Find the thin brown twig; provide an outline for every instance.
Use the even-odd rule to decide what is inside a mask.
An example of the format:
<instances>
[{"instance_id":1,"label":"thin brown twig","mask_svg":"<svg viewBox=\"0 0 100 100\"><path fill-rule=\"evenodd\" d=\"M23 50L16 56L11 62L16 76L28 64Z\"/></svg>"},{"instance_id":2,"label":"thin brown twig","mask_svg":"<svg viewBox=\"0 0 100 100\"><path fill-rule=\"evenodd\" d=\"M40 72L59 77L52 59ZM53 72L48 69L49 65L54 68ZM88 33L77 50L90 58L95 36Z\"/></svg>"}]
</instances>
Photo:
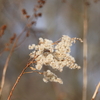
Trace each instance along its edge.
<instances>
[{"instance_id":1,"label":"thin brown twig","mask_svg":"<svg viewBox=\"0 0 100 100\"><path fill-rule=\"evenodd\" d=\"M18 77L15 83L12 88L8 97L7 100L10 100L14 90L21 77L24 73L27 68L29 67L30 63L28 63L24 69L22 71Z\"/></svg>"},{"instance_id":2,"label":"thin brown twig","mask_svg":"<svg viewBox=\"0 0 100 100\"><path fill-rule=\"evenodd\" d=\"M25 72L22 74L27 74L32 73L35 71L31 71L29 72Z\"/></svg>"},{"instance_id":3,"label":"thin brown twig","mask_svg":"<svg viewBox=\"0 0 100 100\"><path fill-rule=\"evenodd\" d=\"M1 82L0 87L0 97L1 99L2 92L4 85L5 81L5 77L8 65L12 54L16 46L17 42L20 37L24 32L26 29L26 27L22 32L15 40L9 54L6 60L3 70Z\"/></svg>"},{"instance_id":4,"label":"thin brown twig","mask_svg":"<svg viewBox=\"0 0 100 100\"><path fill-rule=\"evenodd\" d=\"M98 85L97 85L94 93L91 100L94 100L95 99L100 87L100 83L99 81Z\"/></svg>"},{"instance_id":5,"label":"thin brown twig","mask_svg":"<svg viewBox=\"0 0 100 100\"><path fill-rule=\"evenodd\" d=\"M1 82L0 87L0 97L1 99L2 92L4 85L5 81L5 77L8 65L12 54L16 47L16 45L19 39L26 30L27 28L28 23L23 30L15 40L9 54L6 60L3 70ZM32 16L28 21L29 24L34 16L34 13Z\"/></svg>"},{"instance_id":6,"label":"thin brown twig","mask_svg":"<svg viewBox=\"0 0 100 100\"><path fill-rule=\"evenodd\" d=\"M31 61L25 66L27 67L24 67L24 68L20 74L17 78L17 79L14 84L12 88L8 97L7 100L10 100L12 96L13 92L15 88L22 76L22 75L26 73L25 70L33 63L35 62Z\"/></svg>"},{"instance_id":7,"label":"thin brown twig","mask_svg":"<svg viewBox=\"0 0 100 100\"><path fill-rule=\"evenodd\" d=\"M87 23L88 25L87 18L87 6L85 2L87 1L85 0L83 0L84 2L83 1L84 5L84 15L83 19L84 17L83 22L83 89L82 100L86 100L87 96L87 27L88 29Z\"/></svg>"},{"instance_id":8,"label":"thin brown twig","mask_svg":"<svg viewBox=\"0 0 100 100\"><path fill-rule=\"evenodd\" d=\"M44 73L36 71L34 70L35 71L25 72L22 74L27 74L35 72L42 75Z\"/></svg>"},{"instance_id":9,"label":"thin brown twig","mask_svg":"<svg viewBox=\"0 0 100 100\"><path fill-rule=\"evenodd\" d=\"M5 77L7 69L11 56L13 52L16 47L17 42L21 35L24 33L25 29L24 29L22 33L18 36L14 42L9 54L6 60L3 70L1 82L0 87L0 97L1 99L2 92L4 85L5 81ZM3 51L4 53L4 50ZM1 52L1 54L2 54L2 53Z\"/></svg>"},{"instance_id":10,"label":"thin brown twig","mask_svg":"<svg viewBox=\"0 0 100 100\"><path fill-rule=\"evenodd\" d=\"M9 54L6 61L5 65L4 65L2 77L0 89L0 98L1 96L4 85L5 81L5 77L8 65L9 62L12 54L16 47L18 41L22 34L26 31L27 27L29 28L33 25L31 24L29 24L30 22L31 23L32 18L33 20L34 15L33 13L32 17L28 20L28 22L29 23L27 24L24 29L20 34L15 40ZM14 89L19 81L21 77L23 74L23 72L27 69L27 65L22 71L18 78L17 79L9 95L7 100L10 100L11 97L14 90Z\"/></svg>"},{"instance_id":11,"label":"thin brown twig","mask_svg":"<svg viewBox=\"0 0 100 100\"><path fill-rule=\"evenodd\" d=\"M6 60L3 70L1 82L0 87L0 99L1 97L2 91L4 86L5 80L6 71L8 66L8 64L10 60L10 58L12 54L14 48L12 46L12 48ZM14 46L14 45L13 44L13 46Z\"/></svg>"}]
</instances>

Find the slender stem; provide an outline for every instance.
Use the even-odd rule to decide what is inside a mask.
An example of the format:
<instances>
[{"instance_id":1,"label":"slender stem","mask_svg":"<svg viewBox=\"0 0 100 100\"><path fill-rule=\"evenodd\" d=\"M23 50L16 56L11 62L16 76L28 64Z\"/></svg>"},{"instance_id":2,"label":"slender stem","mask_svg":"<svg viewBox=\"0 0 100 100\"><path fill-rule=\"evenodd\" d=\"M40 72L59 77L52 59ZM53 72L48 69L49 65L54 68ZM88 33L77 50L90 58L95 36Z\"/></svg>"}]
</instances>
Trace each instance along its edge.
<instances>
[{"instance_id":1,"label":"slender stem","mask_svg":"<svg viewBox=\"0 0 100 100\"><path fill-rule=\"evenodd\" d=\"M9 54L5 63L3 70L1 82L0 87L0 97L1 99L2 92L4 85L5 81L5 77L8 65L12 54L16 47L17 43L19 39L26 30L27 29L27 25L31 22L34 17L34 13L32 16L28 21L28 23L23 30L15 40ZM28 26L28 28L29 28L29 27ZM8 100L9 100L9 99L8 98Z\"/></svg>"},{"instance_id":2,"label":"slender stem","mask_svg":"<svg viewBox=\"0 0 100 100\"><path fill-rule=\"evenodd\" d=\"M85 2L87 1L85 0L84 1L84 15L83 19L84 17L83 22L83 91L82 100L86 100L87 96L87 26L88 28L87 23L88 25L87 20L87 6Z\"/></svg>"},{"instance_id":3,"label":"slender stem","mask_svg":"<svg viewBox=\"0 0 100 100\"><path fill-rule=\"evenodd\" d=\"M94 100L95 99L97 94L100 87L100 81L96 87L95 91L91 100Z\"/></svg>"},{"instance_id":4,"label":"slender stem","mask_svg":"<svg viewBox=\"0 0 100 100\"><path fill-rule=\"evenodd\" d=\"M34 59L32 62L31 60L26 66L27 67L24 67L22 71L18 77L17 78L11 90L7 99L8 100L10 100L12 96L13 92L15 88L22 76L22 75L26 73L25 70L33 63L35 63ZM35 71L36 72L40 74L44 74L43 73ZM35 60L36 57L34 57Z\"/></svg>"},{"instance_id":5,"label":"slender stem","mask_svg":"<svg viewBox=\"0 0 100 100\"><path fill-rule=\"evenodd\" d=\"M27 68L29 67L30 63L28 63L24 69L22 71L18 77L12 88L8 97L7 100L10 100L12 96L14 90L16 86L21 78L21 77L24 73Z\"/></svg>"},{"instance_id":6,"label":"slender stem","mask_svg":"<svg viewBox=\"0 0 100 100\"><path fill-rule=\"evenodd\" d=\"M0 87L0 97L1 99L2 92L4 85L5 81L5 77L8 65L12 54L15 46L14 44L6 60L3 70L1 82Z\"/></svg>"},{"instance_id":7,"label":"slender stem","mask_svg":"<svg viewBox=\"0 0 100 100\"><path fill-rule=\"evenodd\" d=\"M3 70L1 82L0 87L0 97L1 99L2 91L4 86L6 73L7 69L11 56L13 52L16 47L16 45L20 37L24 32L26 29L26 27L19 36L18 36L14 42L9 54L6 60Z\"/></svg>"}]
</instances>

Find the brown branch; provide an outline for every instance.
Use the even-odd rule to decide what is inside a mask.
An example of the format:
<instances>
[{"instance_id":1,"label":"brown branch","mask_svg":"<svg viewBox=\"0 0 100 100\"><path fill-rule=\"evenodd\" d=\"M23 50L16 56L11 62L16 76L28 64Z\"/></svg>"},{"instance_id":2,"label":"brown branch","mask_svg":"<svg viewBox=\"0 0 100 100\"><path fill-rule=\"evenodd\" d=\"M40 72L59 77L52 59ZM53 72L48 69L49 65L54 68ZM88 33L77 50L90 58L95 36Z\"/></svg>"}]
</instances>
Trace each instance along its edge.
<instances>
[{"instance_id":1,"label":"brown branch","mask_svg":"<svg viewBox=\"0 0 100 100\"><path fill-rule=\"evenodd\" d=\"M7 69L11 56L17 45L19 39L26 30L26 29L31 27L33 24L34 23L31 23L33 18L36 17L34 15L34 13L30 19L28 19L28 23L25 27L24 29L20 34L15 40L9 54L5 63L3 70L2 78L1 82L0 91L0 98L2 93L2 92L4 85L5 81L5 77ZM22 71L18 78L17 79L9 95L7 100L10 100L11 97L14 90L14 89L19 81L25 70L27 69L28 65L27 65ZM42 0L42 4L46 3L44 2L46 1L43 2ZM40 16L39 14L38 17ZM39 8L41 8L40 6ZM22 42L23 42L23 41L22 40Z\"/></svg>"},{"instance_id":2,"label":"brown branch","mask_svg":"<svg viewBox=\"0 0 100 100\"><path fill-rule=\"evenodd\" d=\"M15 82L13 86L7 99L8 100L10 100L12 96L13 92L15 88L22 76L22 75L28 73L24 71L33 63L36 63L34 61L30 61L22 71ZM43 73L35 71L36 72L40 74L44 74ZM35 59L35 58L34 57L34 59Z\"/></svg>"},{"instance_id":3,"label":"brown branch","mask_svg":"<svg viewBox=\"0 0 100 100\"><path fill-rule=\"evenodd\" d=\"M42 72L35 71L31 71L29 72L25 72L22 74L29 74L35 72L41 75L44 73Z\"/></svg>"},{"instance_id":4,"label":"brown branch","mask_svg":"<svg viewBox=\"0 0 100 100\"><path fill-rule=\"evenodd\" d=\"M88 25L87 18L87 7L86 0L84 0L84 13L83 11L84 15L83 19L84 17L83 22L83 89L82 100L86 100L87 96L87 27L88 29L87 23Z\"/></svg>"},{"instance_id":5,"label":"brown branch","mask_svg":"<svg viewBox=\"0 0 100 100\"><path fill-rule=\"evenodd\" d=\"M0 97L1 99L2 92L4 85L5 81L5 77L8 65L12 54L16 47L17 43L19 39L26 30L27 28L27 24L23 30L15 40L9 54L6 60L3 70L1 82L0 87ZM29 24L30 22L34 16L32 14L32 16L28 21Z\"/></svg>"},{"instance_id":6,"label":"brown branch","mask_svg":"<svg viewBox=\"0 0 100 100\"><path fill-rule=\"evenodd\" d=\"M28 63L24 69L22 71L18 77L12 88L8 97L7 100L10 100L12 96L14 90L16 86L21 78L21 77L24 73L27 68L29 67L30 63Z\"/></svg>"},{"instance_id":7,"label":"brown branch","mask_svg":"<svg viewBox=\"0 0 100 100\"><path fill-rule=\"evenodd\" d=\"M96 87L95 91L91 100L94 100L95 99L97 94L100 87L100 81Z\"/></svg>"},{"instance_id":8,"label":"brown branch","mask_svg":"<svg viewBox=\"0 0 100 100\"><path fill-rule=\"evenodd\" d=\"M24 32L26 29L26 27L22 32L15 40L9 54L6 60L3 70L1 82L0 87L0 97L1 99L2 92L4 85L5 81L5 77L8 65L12 54L15 48L18 41L20 37Z\"/></svg>"},{"instance_id":9,"label":"brown branch","mask_svg":"<svg viewBox=\"0 0 100 100\"><path fill-rule=\"evenodd\" d=\"M15 45L14 44L16 43L14 43L12 48L6 60L3 70L1 82L0 87L0 99L1 97L2 92L4 85L5 81L5 77L8 65L9 62L14 49Z\"/></svg>"}]
</instances>

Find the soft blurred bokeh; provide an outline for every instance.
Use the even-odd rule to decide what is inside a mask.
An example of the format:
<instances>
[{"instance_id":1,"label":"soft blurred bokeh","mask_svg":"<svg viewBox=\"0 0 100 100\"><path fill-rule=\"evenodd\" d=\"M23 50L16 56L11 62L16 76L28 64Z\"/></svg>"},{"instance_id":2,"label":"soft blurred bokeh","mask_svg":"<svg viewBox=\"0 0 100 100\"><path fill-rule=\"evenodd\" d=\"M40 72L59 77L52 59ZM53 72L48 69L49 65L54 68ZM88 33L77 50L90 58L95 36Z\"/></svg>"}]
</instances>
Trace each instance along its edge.
<instances>
[{"instance_id":1,"label":"soft blurred bokeh","mask_svg":"<svg viewBox=\"0 0 100 100\"><path fill-rule=\"evenodd\" d=\"M42 13L42 17L37 18L37 24L30 29L30 35L22 44L19 48L15 50L10 60L7 71L6 76L2 97L2 100L6 100L9 93L16 79L20 73L27 63L29 58L29 54L30 52L28 49L28 45L33 43L38 44L38 38L41 37L50 39L54 41L58 40L62 35L69 35L70 37L74 37L83 38L83 0L47 0L45 5L38 11ZM81 100L82 98L82 85L83 79L82 75L83 63L83 43L77 42L72 46L71 51L72 49L71 54L76 60L77 64L81 66L80 70L74 69L76 70L72 70L68 68L64 68L64 70L61 74L58 70L57 74L60 78L61 77L64 83L65 84L61 85L58 83L44 83L42 79L44 77L41 75L36 74L38 73L27 74L23 75L17 86L14 91L12 98L12 100ZM88 31L87 35L88 47L88 81L87 96L87 100L90 100L94 92L96 86L100 80L100 0L88 0ZM37 0L0 0L0 27L5 24L7 25L7 28L4 35L0 39L0 51L4 48L4 44L8 42L10 37L15 33L18 35L21 33L25 26L27 22L27 20L20 11L24 8L25 8L28 14L31 15L34 13L33 10L34 6L37 4ZM9 50L8 52L4 52L0 57L0 80L1 82L2 72L3 68L6 60L9 53ZM100 93L99 93L96 100L100 100ZM21 42L21 37L20 40Z\"/></svg>"}]
</instances>

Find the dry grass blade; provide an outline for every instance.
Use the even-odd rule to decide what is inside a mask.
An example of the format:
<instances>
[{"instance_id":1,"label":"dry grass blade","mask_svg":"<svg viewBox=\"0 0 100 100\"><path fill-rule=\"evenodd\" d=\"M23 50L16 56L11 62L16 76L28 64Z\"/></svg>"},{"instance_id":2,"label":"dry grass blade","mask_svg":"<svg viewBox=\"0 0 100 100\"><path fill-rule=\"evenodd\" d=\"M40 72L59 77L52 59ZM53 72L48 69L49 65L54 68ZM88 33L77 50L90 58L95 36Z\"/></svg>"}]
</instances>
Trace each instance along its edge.
<instances>
[{"instance_id":1,"label":"dry grass blade","mask_svg":"<svg viewBox=\"0 0 100 100\"><path fill-rule=\"evenodd\" d=\"M95 99L97 94L100 87L100 82L99 82L96 88L92 98L91 100L94 100Z\"/></svg>"}]
</instances>

